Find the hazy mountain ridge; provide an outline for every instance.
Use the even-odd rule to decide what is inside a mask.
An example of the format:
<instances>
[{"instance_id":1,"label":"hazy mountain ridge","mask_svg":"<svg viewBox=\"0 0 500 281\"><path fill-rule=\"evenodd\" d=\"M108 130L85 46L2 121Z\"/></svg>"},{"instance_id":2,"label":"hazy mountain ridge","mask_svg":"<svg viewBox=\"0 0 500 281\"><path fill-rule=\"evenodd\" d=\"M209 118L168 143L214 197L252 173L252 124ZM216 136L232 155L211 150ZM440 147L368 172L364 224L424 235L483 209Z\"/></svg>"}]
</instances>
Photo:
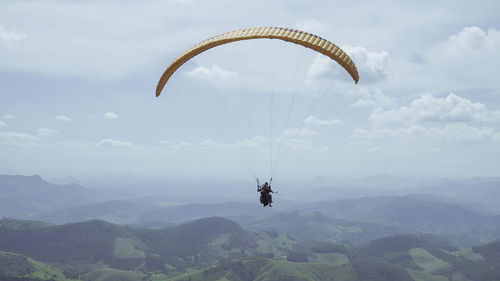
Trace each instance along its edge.
<instances>
[{"instance_id":1,"label":"hazy mountain ridge","mask_svg":"<svg viewBox=\"0 0 500 281\"><path fill-rule=\"evenodd\" d=\"M55 210L102 200L99 195L92 191L76 184L61 185L49 183L37 175L29 176L22 176L0 175L0 216L6 217L27 218L35 214L48 211Z\"/></svg>"},{"instance_id":2,"label":"hazy mountain ridge","mask_svg":"<svg viewBox=\"0 0 500 281\"><path fill-rule=\"evenodd\" d=\"M206 203L201 203L170 206L160 206L141 203L134 201L120 201L116 200L89 204L48 212L45 212L29 217L36 220L45 221L55 224L61 224L81 221L93 219L99 219L119 224L125 224L141 226L151 226L156 228L160 228L167 225L177 224L209 216L217 216L232 219L237 221L277 213L279 209L262 208L260 205L250 203L238 202L227 202L214 204Z\"/></svg>"},{"instance_id":3,"label":"hazy mountain ridge","mask_svg":"<svg viewBox=\"0 0 500 281\"><path fill-rule=\"evenodd\" d=\"M62 209L54 210L49 212L45 212L31 216L32 219L46 221L55 224L60 224L76 222L95 219L103 220L119 224L133 224L138 221L141 221L142 214L158 208L157 206L152 206L148 204L143 204L135 202L114 200L112 201L108 201L88 204Z\"/></svg>"},{"instance_id":4,"label":"hazy mountain ridge","mask_svg":"<svg viewBox=\"0 0 500 281\"><path fill-rule=\"evenodd\" d=\"M75 184L60 185L50 183L37 176L20 176L0 175L0 199L5 207L0 209L0 216L5 216L26 219L33 215L109 201L124 201L143 206L173 206L204 203L209 204L231 202L257 203L258 199L253 182L250 186L244 187L249 183L215 182L210 180L194 183L170 181L157 181L153 183L141 182L111 186L107 184L100 188L88 188ZM323 201L336 202L348 199L356 199L369 197L392 196L401 196L414 197L417 193L420 197L415 198L423 201L458 205L470 210L487 214L486 206L491 207L488 213L500 215L500 209L497 198L500 198L500 178L479 178L457 181L442 179L433 179L420 180L399 178L387 176L373 176L368 178L337 181L331 181L323 180L320 184L316 182L304 183L276 183L276 188L283 190L276 197L278 203L276 207L282 206L289 209L303 202L319 202ZM214 197L214 189L219 190L218 186L228 186L232 186ZM309 193L304 197L304 186L308 187ZM248 194L242 198L241 194Z\"/></svg>"},{"instance_id":5,"label":"hazy mountain ridge","mask_svg":"<svg viewBox=\"0 0 500 281\"><path fill-rule=\"evenodd\" d=\"M447 203L442 203L430 202L414 198L413 196L380 196L355 199L351 199L334 202L318 202L301 206L303 209L317 211L332 217L355 221L377 221L400 226L416 232L453 235L468 236L475 239L476 243L494 241L500 237L500 225L497 217L483 215L460 206Z\"/></svg>"},{"instance_id":6,"label":"hazy mountain ridge","mask_svg":"<svg viewBox=\"0 0 500 281\"><path fill-rule=\"evenodd\" d=\"M317 240L326 240L344 244L357 245L364 243L377 238L399 234L411 233L412 230L395 225L390 225L382 223L372 222L350 221L328 217L318 212L291 211L293 212L282 212L264 217L260 218L256 218L240 222L245 227L257 231L275 230L281 233L291 233L313 238Z\"/></svg>"},{"instance_id":7,"label":"hazy mountain ridge","mask_svg":"<svg viewBox=\"0 0 500 281\"><path fill-rule=\"evenodd\" d=\"M21 220L5 218L1 218L3 219L0 219L0 228L13 229L37 229L51 226L53 225L45 222L30 220Z\"/></svg>"},{"instance_id":8,"label":"hazy mountain ridge","mask_svg":"<svg viewBox=\"0 0 500 281\"><path fill-rule=\"evenodd\" d=\"M361 228L373 232L378 227L381 235L372 236L365 234L367 238L355 241L354 236L350 237L350 243L356 243L363 242L386 235L415 232L442 234L454 236L465 245L471 245L479 243L492 241L500 237L500 221L498 216L490 217L469 210L463 207L447 203L435 202L429 202L409 196L382 196L331 202L317 202L309 204L295 205L289 208L262 208L255 204L232 202L217 204L193 204L163 207L142 205L124 201L115 201L81 206L47 214L36 216L40 219L56 223L63 223L77 219L84 220L96 218L111 221L115 223L151 226L157 228L196 219L205 216L219 216L234 220L246 227L253 230L263 230L266 220L270 221L274 220L280 222L272 225L277 229L299 233L303 232L311 226L311 221L296 220L286 214L297 212L293 210L305 210L318 213L315 227L316 232L309 231L317 239L338 239L336 231L329 231L326 225L333 227L339 227L349 225L365 226ZM353 232L346 231L346 235ZM322 228L317 224L323 224ZM328 233L333 234L329 238ZM260 222L256 224L251 221Z\"/></svg>"},{"instance_id":9,"label":"hazy mountain ridge","mask_svg":"<svg viewBox=\"0 0 500 281\"><path fill-rule=\"evenodd\" d=\"M500 205L498 202L498 198L500 198L500 178L496 177L486 178L477 177L461 180L447 180L439 183L435 182L429 182L420 188L421 192L452 198L458 202L465 204L478 204L492 211L496 214L500 214Z\"/></svg>"},{"instance_id":10,"label":"hazy mountain ridge","mask_svg":"<svg viewBox=\"0 0 500 281\"><path fill-rule=\"evenodd\" d=\"M310 211L317 212L329 217L330 221L316 221L315 227L316 232L308 231L317 239L328 239L342 242L342 236L336 228L348 225L356 225L361 231L344 231L349 243L358 243L389 235L413 232L443 234L455 236L457 242L464 246L493 241L500 236L500 219L496 216L486 216L485 212L472 210L466 206L455 204L453 199L429 194L385 195L323 202L303 203L286 201L278 197L274 208L263 208L257 203L245 203L240 202L181 204L167 206L157 205L163 202L160 195L155 199L156 204L151 204L144 197L121 200L103 201L104 197L96 196L99 200L86 204L79 194L87 191L94 197L96 191L72 185L61 186L48 183L38 176L27 177L21 176L2 176L1 188L18 190L8 199L9 204L0 208L12 209L16 213L22 213L24 206L32 206L33 213L10 217L35 219L57 224L94 219L100 219L120 224L141 225L159 228L209 216L218 216L228 218L254 230L261 230L265 220L270 220L281 212ZM281 219L284 224L275 224L283 231L291 231L295 233L302 233L313 224L305 222L296 223L284 214ZM493 186L498 179L475 179L470 182L483 184L495 195ZM388 180L392 182L389 186L395 186L400 179L387 177L376 177L373 183L383 187L383 182ZM454 181L443 180L430 183L442 185L453 185ZM53 198L44 202L51 202L39 207L38 197ZM254 220L263 219L258 228L250 222ZM151 196L148 192L135 191L129 194L136 193ZM71 198L63 204L58 203L63 198ZM198 186L194 189L199 193L202 189ZM336 223L330 218L337 218ZM6 212L5 216L13 212ZM65 207L72 204L77 205Z\"/></svg>"}]
</instances>

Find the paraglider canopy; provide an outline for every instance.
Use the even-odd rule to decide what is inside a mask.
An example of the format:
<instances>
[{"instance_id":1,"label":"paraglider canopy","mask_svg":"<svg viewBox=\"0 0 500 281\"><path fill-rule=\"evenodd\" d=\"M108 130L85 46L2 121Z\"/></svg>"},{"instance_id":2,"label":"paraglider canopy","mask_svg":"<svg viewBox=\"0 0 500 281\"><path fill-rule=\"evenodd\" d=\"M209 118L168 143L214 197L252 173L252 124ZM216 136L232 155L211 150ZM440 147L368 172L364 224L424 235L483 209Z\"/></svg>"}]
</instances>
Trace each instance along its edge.
<instances>
[{"instance_id":1,"label":"paraglider canopy","mask_svg":"<svg viewBox=\"0 0 500 281\"><path fill-rule=\"evenodd\" d=\"M256 39L279 39L288 42L294 43L314 50L333 59L338 63L349 73L353 80L357 83L359 79L359 75L356 67L354 63L346 53L334 44L320 37L303 31L292 29L277 27L257 27L237 30L218 35L207 40L201 42L191 47L173 61L164 72L159 81L156 90L156 97L160 95L165 85L175 71L179 68L186 62L197 55L207 50L215 47L221 45L237 41Z\"/></svg>"}]
</instances>

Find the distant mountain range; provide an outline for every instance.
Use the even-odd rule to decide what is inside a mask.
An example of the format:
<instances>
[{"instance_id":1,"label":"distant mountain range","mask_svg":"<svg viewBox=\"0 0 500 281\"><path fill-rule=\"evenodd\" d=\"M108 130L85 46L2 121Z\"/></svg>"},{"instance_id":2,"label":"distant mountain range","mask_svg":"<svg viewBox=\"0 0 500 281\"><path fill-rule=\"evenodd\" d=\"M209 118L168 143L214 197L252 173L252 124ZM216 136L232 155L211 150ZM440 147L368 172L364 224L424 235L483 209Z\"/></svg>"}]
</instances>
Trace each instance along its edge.
<instances>
[{"instance_id":1,"label":"distant mountain range","mask_svg":"<svg viewBox=\"0 0 500 281\"><path fill-rule=\"evenodd\" d=\"M85 204L99 200L104 200L97 194L90 190L75 184L63 185L52 184L44 180L39 175L29 176L20 176L0 175L0 216L6 217L27 218L35 214Z\"/></svg>"},{"instance_id":2,"label":"distant mountain range","mask_svg":"<svg viewBox=\"0 0 500 281\"><path fill-rule=\"evenodd\" d=\"M500 238L500 226L497 216L486 216L457 205L432 201L425 201L411 196L390 196L370 197L357 199L343 200L335 202L317 202L301 206L302 209L307 210L317 211L329 216L348 220L361 221L383 222L388 224L397 225L409 229L416 232L440 234L460 236L464 243L478 243L492 241ZM467 237L471 237L471 241L467 242Z\"/></svg>"},{"instance_id":3,"label":"distant mountain range","mask_svg":"<svg viewBox=\"0 0 500 281\"><path fill-rule=\"evenodd\" d=\"M290 233L312 238L317 240L332 241L343 244L350 245L359 245L374 239L393 235L413 233L411 229L379 222L359 221L352 221L328 217L319 212L305 211L294 211L290 212L283 212L264 217L241 221L239 222L246 228L258 231L276 231L280 233Z\"/></svg>"},{"instance_id":4,"label":"distant mountain range","mask_svg":"<svg viewBox=\"0 0 500 281\"><path fill-rule=\"evenodd\" d=\"M183 204L174 200L165 206L160 196L154 197L150 191L139 192L135 191L126 194L140 194L142 197L130 197L118 200L107 200L114 197L108 191L86 188L76 185L60 185L48 183L38 176L0 176L0 217L6 217L35 220L58 224L97 219L125 225L133 225L160 228L194 220L209 216L217 216L231 219L252 230L272 230L303 235L308 235L312 238L347 243L357 244L388 235L407 233L429 233L446 235L453 238L458 245L466 246L494 241L500 237L500 215L493 216L491 210L485 210L483 205L473 204L463 198L483 198L484 203L497 201L499 179L473 179L459 182L447 180L413 182L405 189L412 192L418 184L422 185L421 190L428 190L435 193L411 193L403 195L388 195L363 197L333 201L295 202L283 200L277 196L274 208L262 208L258 203L256 194L254 203L236 202ZM350 182L354 186L362 186L371 181L378 188L388 187L386 190L397 190L397 183L402 184L401 179L384 176L378 176ZM335 193L339 189L323 187L317 182L317 187L325 191L325 196ZM463 195L460 200L443 196L446 190L454 190L453 196ZM353 188L351 193L361 196L364 189ZM345 185L341 192L349 192ZM375 194L376 189L372 188L370 194ZM200 192L201 188L197 185L196 192ZM311 215L303 217L308 211ZM183 191L190 193L186 187Z\"/></svg>"}]
</instances>

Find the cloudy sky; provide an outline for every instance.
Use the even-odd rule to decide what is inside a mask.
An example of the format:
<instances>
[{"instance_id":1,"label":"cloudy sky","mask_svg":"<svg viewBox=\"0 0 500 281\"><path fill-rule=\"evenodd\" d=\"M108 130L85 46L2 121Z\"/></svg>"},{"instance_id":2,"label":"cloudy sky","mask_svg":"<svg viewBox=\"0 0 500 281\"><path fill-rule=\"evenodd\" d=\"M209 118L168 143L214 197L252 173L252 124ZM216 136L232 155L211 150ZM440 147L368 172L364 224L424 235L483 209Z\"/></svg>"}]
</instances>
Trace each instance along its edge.
<instances>
[{"instance_id":1,"label":"cloudy sky","mask_svg":"<svg viewBox=\"0 0 500 281\"><path fill-rule=\"evenodd\" d=\"M500 142L500 4L496 1L269 1L199 0L15 1L0 1L0 174L38 174L51 178L115 177L122 175L210 178L245 178L274 176L279 178L360 177L376 174L447 177L499 176ZM233 43L208 51L188 62L176 72L159 98L153 96L157 81L170 62L195 43L224 32L254 26L279 26L297 28L320 36L342 47L355 62L361 76L356 86L341 67L324 57L299 46L274 40L259 40Z\"/></svg>"}]
</instances>

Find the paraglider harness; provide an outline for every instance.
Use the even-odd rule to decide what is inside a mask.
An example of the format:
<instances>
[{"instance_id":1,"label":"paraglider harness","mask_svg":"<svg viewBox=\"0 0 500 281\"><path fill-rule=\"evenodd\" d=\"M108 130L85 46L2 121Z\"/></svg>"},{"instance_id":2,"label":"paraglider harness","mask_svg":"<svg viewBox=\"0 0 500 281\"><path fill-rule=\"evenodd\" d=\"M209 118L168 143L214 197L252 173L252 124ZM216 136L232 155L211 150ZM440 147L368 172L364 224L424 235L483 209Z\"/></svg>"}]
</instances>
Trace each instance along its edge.
<instances>
[{"instance_id":1,"label":"paraglider harness","mask_svg":"<svg viewBox=\"0 0 500 281\"><path fill-rule=\"evenodd\" d=\"M260 183L258 179L256 179L257 183L257 192L261 192L260 201L263 205L265 208L268 204L270 208L271 206L272 208L272 195L269 193L274 193L271 188L272 179L271 177L268 185L267 182L262 185Z\"/></svg>"}]
</instances>

